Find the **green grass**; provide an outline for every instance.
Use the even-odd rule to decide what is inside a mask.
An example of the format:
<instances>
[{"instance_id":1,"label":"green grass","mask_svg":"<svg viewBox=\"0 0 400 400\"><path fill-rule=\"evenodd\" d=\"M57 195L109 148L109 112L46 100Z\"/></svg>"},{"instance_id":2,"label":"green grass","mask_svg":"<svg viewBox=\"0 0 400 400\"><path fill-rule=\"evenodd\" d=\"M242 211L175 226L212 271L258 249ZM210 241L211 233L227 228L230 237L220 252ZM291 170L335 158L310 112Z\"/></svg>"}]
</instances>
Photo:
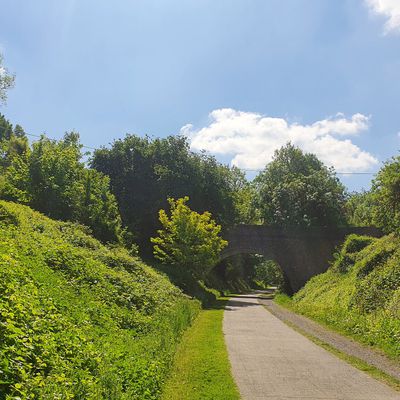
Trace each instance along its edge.
<instances>
[{"instance_id":1,"label":"green grass","mask_svg":"<svg viewBox=\"0 0 400 400\"><path fill-rule=\"evenodd\" d=\"M314 277L291 299L280 294L276 298L277 302L326 326L351 337L364 344L383 351L390 357L396 360L400 360L400 239L392 235L377 239L368 238L351 235L346 241L336 257L334 262L327 272Z\"/></svg>"},{"instance_id":2,"label":"green grass","mask_svg":"<svg viewBox=\"0 0 400 400\"><path fill-rule=\"evenodd\" d=\"M223 309L227 300L220 299L214 308L206 309L202 311L191 328L186 331L176 354L173 368L170 377L165 386L162 400L239 400L240 396L231 374L230 365L222 331Z\"/></svg>"},{"instance_id":3,"label":"green grass","mask_svg":"<svg viewBox=\"0 0 400 400\"><path fill-rule=\"evenodd\" d=\"M136 258L132 258L124 249L106 247L89 235L85 228L69 223L54 221L24 206L0 201L0 399L13 399L136 400L159 400L165 378L169 371L177 345L185 329L192 323L199 311L199 302L188 298L166 278Z\"/></svg>"}]
</instances>

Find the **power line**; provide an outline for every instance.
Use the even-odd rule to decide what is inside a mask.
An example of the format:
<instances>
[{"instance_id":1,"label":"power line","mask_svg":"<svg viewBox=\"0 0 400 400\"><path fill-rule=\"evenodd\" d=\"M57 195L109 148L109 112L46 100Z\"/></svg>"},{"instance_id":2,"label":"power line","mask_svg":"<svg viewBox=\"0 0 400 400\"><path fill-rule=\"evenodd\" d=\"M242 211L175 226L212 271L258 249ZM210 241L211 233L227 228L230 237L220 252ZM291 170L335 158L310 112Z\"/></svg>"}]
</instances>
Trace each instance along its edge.
<instances>
[{"instance_id":1,"label":"power line","mask_svg":"<svg viewBox=\"0 0 400 400\"><path fill-rule=\"evenodd\" d=\"M337 172L335 171L336 174L341 175L374 175L378 172ZM247 172L261 172L264 170L262 169L241 169L242 171Z\"/></svg>"},{"instance_id":2,"label":"power line","mask_svg":"<svg viewBox=\"0 0 400 400\"><path fill-rule=\"evenodd\" d=\"M28 136L32 136L33 137L40 138L44 135L38 135L27 133L25 134ZM92 150L96 150L95 148L81 144L82 147L85 148ZM45 135L45 137L51 140L56 140L58 139L51 138Z\"/></svg>"},{"instance_id":3,"label":"power line","mask_svg":"<svg viewBox=\"0 0 400 400\"><path fill-rule=\"evenodd\" d=\"M378 172L336 172L337 175L374 175ZM251 169L239 168L241 171L246 172L261 172L264 170L262 169ZM42 135L38 135L27 133L26 134L26 135L38 138L42 138ZM92 150L96 150L96 148L81 144L82 147L85 148ZM46 136L48 139L52 140L56 140L58 139L51 138Z\"/></svg>"}]
</instances>

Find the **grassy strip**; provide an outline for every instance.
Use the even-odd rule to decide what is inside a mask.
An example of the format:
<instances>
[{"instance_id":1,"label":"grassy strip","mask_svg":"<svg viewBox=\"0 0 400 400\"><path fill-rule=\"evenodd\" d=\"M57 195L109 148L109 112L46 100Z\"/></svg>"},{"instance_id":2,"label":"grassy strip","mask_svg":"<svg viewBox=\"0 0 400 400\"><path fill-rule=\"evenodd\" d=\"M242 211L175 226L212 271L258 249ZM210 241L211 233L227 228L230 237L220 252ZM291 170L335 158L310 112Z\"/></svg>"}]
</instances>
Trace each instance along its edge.
<instances>
[{"instance_id":1,"label":"grassy strip","mask_svg":"<svg viewBox=\"0 0 400 400\"><path fill-rule=\"evenodd\" d=\"M292 312L303 316L319 324L325 328L355 341L364 347L380 351L385 350L371 344L366 344L361 334L354 334L348 331L332 322L329 322L322 318L317 315L311 315L308 313L303 313L300 309L296 307L296 304L291 297L283 293L279 293L273 298L276 303ZM393 359L393 355L386 352L386 356Z\"/></svg>"},{"instance_id":2,"label":"grassy strip","mask_svg":"<svg viewBox=\"0 0 400 400\"><path fill-rule=\"evenodd\" d=\"M399 357L395 355L391 349L383 343L378 344L370 341L366 337L368 332L353 333L344 322L341 326L335 319L326 320L323 313L317 313L313 314L306 310L304 311L293 299L293 298L283 293L279 293L275 295L274 300L276 303L290 311L310 319L327 329L354 340L364 347L383 353L390 359L398 362ZM333 311L330 316L332 317Z\"/></svg>"},{"instance_id":3,"label":"grassy strip","mask_svg":"<svg viewBox=\"0 0 400 400\"><path fill-rule=\"evenodd\" d=\"M341 351L336 348L303 330L293 323L283 320L284 323L310 340L321 347L330 352L339 358L347 362L347 363L364 372L376 379L390 386L400 392L400 381L375 367L355 357ZM275 301L280 305L295 313L294 307L291 304L292 300L289 296L282 294L277 294ZM330 328L327 324L321 324L325 327ZM345 333L335 330L345 336Z\"/></svg>"},{"instance_id":4,"label":"grassy strip","mask_svg":"<svg viewBox=\"0 0 400 400\"><path fill-rule=\"evenodd\" d=\"M195 321L192 327L187 330L178 348L170 377L165 386L162 400L239 400L240 396L231 374L229 361L222 330L222 324L224 308L227 300L221 298L213 308L203 310Z\"/></svg>"}]
</instances>

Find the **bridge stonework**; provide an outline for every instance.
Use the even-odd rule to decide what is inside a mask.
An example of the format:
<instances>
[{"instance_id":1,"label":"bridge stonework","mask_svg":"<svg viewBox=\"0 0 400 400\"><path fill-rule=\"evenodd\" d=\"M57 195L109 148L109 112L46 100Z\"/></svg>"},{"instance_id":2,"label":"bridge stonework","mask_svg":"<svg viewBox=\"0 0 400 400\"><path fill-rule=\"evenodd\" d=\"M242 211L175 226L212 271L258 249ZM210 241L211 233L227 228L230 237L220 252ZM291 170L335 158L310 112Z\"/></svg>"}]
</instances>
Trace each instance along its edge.
<instances>
[{"instance_id":1,"label":"bridge stonework","mask_svg":"<svg viewBox=\"0 0 400 400\"><path fill-rule=\"evenodd\" d=\"M288 292L296 292L312 277L327 270L335 250L344 240L346 236L353 233L375 237L381 237L382 233L379 229L372 227L333 228L325 227L299 228L280 228L257 225L238 225L230 229L223 237L228 241L228 245L221 254L221 260L233 255L250 253L262 255L277 262L285 275Z\"/></svg>"}]
</instances>

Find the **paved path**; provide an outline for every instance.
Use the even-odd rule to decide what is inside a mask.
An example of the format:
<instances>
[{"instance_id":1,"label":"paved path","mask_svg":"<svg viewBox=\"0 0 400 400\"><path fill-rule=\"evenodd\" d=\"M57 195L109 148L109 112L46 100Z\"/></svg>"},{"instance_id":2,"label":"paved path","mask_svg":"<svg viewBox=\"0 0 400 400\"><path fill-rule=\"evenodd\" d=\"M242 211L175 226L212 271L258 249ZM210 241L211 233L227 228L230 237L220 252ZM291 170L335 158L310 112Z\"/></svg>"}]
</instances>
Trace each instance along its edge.
<instances>
[{"instance_id":1,"label":"paved path","mask_svg":"<svg viewBox=\"0 0 400 400\"><path fill-rule=\"evenodd\" d=\"M249 295L230 299L224 315L224 333L232 368L233 375L241 393L243 400L345 400L400 400L400 394L387 386L377 381L329 353L286 325L260 305L256 297Z\"/></svg>"}]
</instances>

